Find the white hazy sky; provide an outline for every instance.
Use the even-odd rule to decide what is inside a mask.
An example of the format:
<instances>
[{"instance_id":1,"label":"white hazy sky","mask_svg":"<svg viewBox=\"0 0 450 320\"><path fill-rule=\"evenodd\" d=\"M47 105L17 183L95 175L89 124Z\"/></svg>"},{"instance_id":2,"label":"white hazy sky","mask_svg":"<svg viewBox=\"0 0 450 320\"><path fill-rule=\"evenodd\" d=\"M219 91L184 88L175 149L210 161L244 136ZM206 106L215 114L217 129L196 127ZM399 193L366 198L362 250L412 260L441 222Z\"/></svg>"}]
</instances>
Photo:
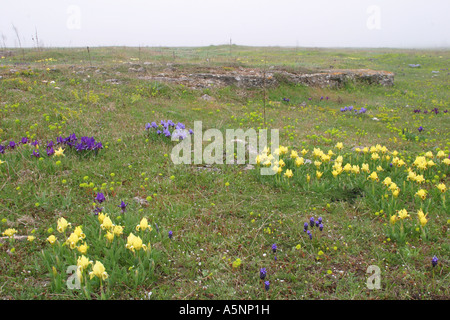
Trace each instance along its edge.
<instances>
[{"instance_id":1,"label":"white hazy sky","mask_svg":"<svg viewBox=\"0 0 450 320\"><path fill-rule=\"evenodd\" d=\"M33 47L36 30L41 44L47 47L120 46L202 46L226 44L231 40L233 44L256 46L341 47L397 47L401 48L450 47L450 0L233 0L38 0L0 0L0 46L15 47L20 45L12 25L17 28L22 47Z\"/></svg>"}]
</instances>

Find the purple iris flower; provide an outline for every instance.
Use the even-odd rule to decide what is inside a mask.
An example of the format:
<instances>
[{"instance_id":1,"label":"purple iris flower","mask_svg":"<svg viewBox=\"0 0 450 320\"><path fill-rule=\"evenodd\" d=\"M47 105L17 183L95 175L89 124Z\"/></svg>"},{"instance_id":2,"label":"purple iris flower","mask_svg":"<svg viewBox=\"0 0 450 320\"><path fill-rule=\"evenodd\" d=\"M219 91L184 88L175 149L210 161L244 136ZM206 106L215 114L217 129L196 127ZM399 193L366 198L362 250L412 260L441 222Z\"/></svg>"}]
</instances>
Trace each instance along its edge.
<instances>
[{"instance_id":1,"label":"purple iris flower","mask_svg":"<svg viewBox=\"0 0 450 320\"><path fill-rule=\"evenodd\" d=\"M165 129L163 133L166 137L170 137L171 135L170 131L167 129Z\"/></svg>"},{"instance_id":2,"label":"purple iris flower","mask_svg":"<svg viewBox=\"0 0 450 320\"><path fill-rule=\"evenodd\" d=\"M178 122L175 127L175 129L185 129L185 125L183 123L179 122Z\"/></svg>"},{"instance_id":3,"label":"purple iris flower","mask_svg":"<svg viewBox=\"0 0 450 320\"><path fill-rule=\"evenodd\" d=\"M311 217L310 220L310 226L313 227L314 227L315 222L313 217Z\"/></svg>"},{"instance_id":4,"label":"purple iris flower","mask_svg":"<svg viewBox=\"0 0 450 320\"><path fill-rule=\"evenodd\" d=\"M33 152L32 156L35 156L33 157L39 158L40 156L39 150L37 149L36 148Z\"/></svg>"},{"instance_id":5,"label":"purple iris flower","mask_svg":"<svg viewBox=\"0 0 450 320\"><path fill-rule=\"evenodd\" d=\"M362 106L359 112L358 111L359 114L364 113L368 110L367 109L363 107Z\"/></svg>"},{"instance_id":6,"label":"purple iris flower","mask_svg":"<svg viewBox=\"0 0 450 320\"><path fill-rule=\"evenodd\" d=\"M266 268L261 268L260 271L260 279L261 279L263 280L266 276Z\"/></svg>"},{"instance_id":7,"label":"purple iris flower","mask_svg":"<svg viewBox=\"0 0 450 320\"><path fill-rule=\"evenodd\" d=\"M319 217L318 220L319 223L322 223L323 220L322 217Z\"/></svg>"},{"instance_id":8,"label":"purple iris flower","mask_svg":"<svg viewBox=\"0 0 450 320\"><path fill-rule=\"evenodd\" d=\"M157 122L151 122L150 126L153 128L157 128L159 126L155 123Z\"/></svg>"},{"instance_id":9,"label":"purple iris flower","mask_svg":"<svg viewBox=\"0 0 450 320\"><path fill-rule=\"evenodd\" d=\"M80 143L76 145L76 151L79 152L83 150L85 150L85 146L81 143Z\"/></svg>"},{"instance_id":10,"label":"purple iris flower","mask_svg":"<svg viewBox=\"0 0 450 320\"><path fill-rule=\"evenodd\" d=\"M151 128L151 124L150 123L146 123L145 128L145 130L149 130Z\"/></svg>"},{"instance_id":11,"label":"purple iris flower","mask_svg":"<svg viewBox=\"0 0 450 320\"><path fill-rule=\"evenodd\" d=\"M188 133L192 135L194 133L192 129L187 130L190 132Z\"/></svg>"},{"instance_id":12,"label":"purple iris flower","mask_svg":"<svg viewBox=\"0 0 450 320\"><path fill-rule=\"evenodd\" d=\"M427 114L429 112L426 110L424 110L424 114Z\"/></svg>"},{"instance_id":13,"label":"purple iris flower","mask_svg":"<svg viewBox=\"0 0 450 320\"><path fill-rule=\"evenodd\" d=\"M312 234L308 229L307 233L310 239L311 241L312 239Z\"/></svg>"},{"instance_id":14,"label":"purple iris flower","mask_svg":"<svg viewBox=\"0 0 450 320\"><path fill-rule=\"evenodd\" d=\"M277 249L277 245L275 243L274 245L273 243L272 248L273 253L276 253Z\"/></svg>"},{"instance_id":15,"label":"purple iris flower","mask_svg":"<svg viewBox=\"0 0 450 320\"><path fill-rule=\"evenodd\" d=\"M4 154L5 148L3 145L0 145L0 153L3 154Z\"/></svg>"},{"instance_id":16,"label":"purple iris flower","mask_svg":"<svg viewBox=\"0 0 450 320\"><path fill-rule=\"evenodd\" d=\"M422 132L424 129L421 125L418 129L419 132Z\"/></svg>"},{"instance_id":17,"label":"purple iris flower","mask_svg":"<svg viewBox=\"0 0 450 320\"><path fill-rule=\"evenodd\" d=\"M54 146L54 142L53 141L50 141L49 143L48 141L47 148L52 148Z\"/></svg>"},{"instance_id":18,"label":"purple iris flower","mask_svg":"<svg viewBox=\"0 0 450 320\"><path fill-rule=\"evenodd\" d=\"M265 290L268 291L270 287L270 285L269 281L266 281L264 282L265 286Z\"/></svg>"},{"instance_id":19,"label":"purple iris flower","mask_svg":"<svg viewBox=\"0 0 450 320\"><path fill-rule=\"evenodd\" d=\"M16 143L14 141L10 141L8 147L12 149L14 149L16 147Z\"/></svg>"},{"instance_id":20,"label":"purple iris flower","mask_svg":"<svg viewBox=\"0 0 450 320\"><path fill-rule=\"evenodd\" d=\"M21 140L21 143L24 144L28 143L28 138L27 137L23 137Z\"/></svg>"},{"instance_id":21,"label":"purple iris flower","mask_svg":"<svg viewBox=\"0 0 450 320\"><path fill-rule=\"evenodd\" d=\"M174 127L175 125L175 124L172 120L168 120L167 122L168 126Z\"/></svg>"},{"instance_id":22,"label":"purple iris flower","mask_svg":"<svg viewBox=\"0 0 450 320\"><path fill-rule=\"evenodd\" d=\"M103 149L103 146L101 142L97 142L99 143L96 143L93 149L95 150L102 149Z\"/></svg>"},{"instance_id":23,"label":"purple iris flower","mask_svg":"<svg viewBox=\"0 0 450 320\"><path fill-rule=\"evenodd\" d=\"M435 267L438 263L438 259L435 255L432 259L432 266Z\"/></svg>"},{"instance_id":24,"label":"purple iris flower","mask_svg":"<svg viewBox=\"0 0 450 320\"><path fill-rule=\"evenodd\" d=\"M171 231L169 231L168 234L169 239L172 239L173 235L173 232Z\"/></svg>"},{"instance_id":25,"label":"purple iris flower","mask_svg":"<svg viewBox=\"0 0 450 320\"><path fill-rule=\"evenodd\" d=\"M94 210L94 214L97 215L102 212L103 208L104 207L96 207Z\"/></svg>"},{"instance_id":26,"label":"purple iris flower","mask_svg":"<svg viewBox=\"0 0 450 320\"><path fill-rule=\"evenodd\" d=\"M123 214L126 210L126 206L129 204L125 204L124 201L121 201L120 205L117 206L120 207L122 211Z\"/></svg>"},{"instance_id":27,"label":"purple iris flower","mask_svg":"<svg viewBox=\"0 0 450 320\"><path fill-rule=\"evenodd\" d=\"M53 148L54 147L49 147L51 148L47 148L46 151L47 155L50 156L54 154L55 152Z\"/></svg>"},{"instance_id":28,"label":"purple iris flower","mask_svg":"<svg viewBox=\"0 0 450 320\"><path fill-rule=\"evenodd\" d=\"M319 230L322 231L323 229L323 224L321 224L323 223L319 224Z\"/></svg>"},{"instance_id":29,"label":"purple iris flower","mask_svg":"<svg viewBox=\"0 0 450 320\"><path fill-rule=\"evenodd\" d=\"M306 232L308 228L308 224L306 221L304 224L304 231Z\"/></svg>"},{"instance_id":30,"label":"purple iris flower","mask_svg":"<svg viewBox=\"0 0 450 320\"><path fill-rule=\"evenodd\" d=\"M96 200L100 203L104 202L105 201L105 197L103 193L97 193L97 195L95 199Z\"/></svg>"}]
</instances>

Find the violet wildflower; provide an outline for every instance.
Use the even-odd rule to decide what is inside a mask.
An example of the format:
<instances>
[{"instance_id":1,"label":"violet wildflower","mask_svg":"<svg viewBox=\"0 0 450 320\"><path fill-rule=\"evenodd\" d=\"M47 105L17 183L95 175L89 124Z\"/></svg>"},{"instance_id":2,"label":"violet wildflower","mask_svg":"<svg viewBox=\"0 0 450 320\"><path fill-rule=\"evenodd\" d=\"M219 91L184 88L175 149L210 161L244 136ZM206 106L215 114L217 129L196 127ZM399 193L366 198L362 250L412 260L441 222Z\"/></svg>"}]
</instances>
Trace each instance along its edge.
<instances>
[{"instance_id":1,"label":"violet wildflower","mask_svg":"<svg viewBox=\"0 0 450 320\"><path fill-rule=\"evenodd\" d=\"M321 224L323 223L319 224L319 230L322 231L323 229L323 224Z\"/></svg>"},{"instance_id":2,"label":"violet wildflower","mask_svg":"<svg viewBox=\"0 0 450 320\"><path fill-rule=\"evenodd\" d=\"M47 148L52 148L54 146L54 142L53 141L50 141L49 143L48 141Z\"/></svg>"},{"instance_id":3,"label":"violet wildflower","mask_svg":"<svg viewBox=\"0 0 450 320\"><path fill-rule=\"evenodd\" d=\"M39 150L37 149L35 149L32 154L32 156L33 156L37 158L41 157L40 156Z\"/></svg>"},{"instance_id":4,"label":"violet wildflower","mask_svg":"<svg viewBox=\"0 0 450 320\"><path fill-rule=\"evenodd\" d=\"M149 130L151 128L151 124L150 123L146 123L145 126L145 130Z\"/></svg>"},{"instance_id":5,"label":"violet wildflower","mask_svg":"<svg viewBox=\"0 0 450 320\"><path fill-rule=\"evenodd\" d=\"M171 135L170 131L167 129L165 129L163 133L166 137L170 137Z\"/></svg>"},{"instance_id":6,"label":"violet wildflower","mask_svg":"<svg viewBox=\"0 0 450 320\"><path fill-rule=\"evenodd\" d=\"M16 143L14 141L10 141L8 147L12 149L14 149L16 147Z\"/></svg>"},{"instance_id":7,"label":"violet wildflower","mask_svg":"<svg viewBox=\"0 0 450 320\"><path fill-rule=\"evenodd\" d=\"M105 201L105 197L103 193L97 193L97 195L95 199L96 200L100 203L104 202Z\"/></svg>"},{"instance_id":8,"label":"violet wildflower","mask_svg":"<svg viewBox=\"0 0 450 320\"><path fill-rule=\"evenodd\" d=\"M266 276L266 268L261 268L260 271L260 279L261 279L263 280Z\"/></svg>"},{"instance_id":9,"label":"violet wildflower","mask_svg":"<svg viewBox=\"0 0 450 320\"><path fill-rule=\"evenodd\" d=\"M322 217L319 217L318 220L319 224L322 223L323 220Z\"/></svg>"},{"instance_id":10,"label":"violet wildflower","mask_svg":"<svg viewBox=\"0 0 450 320\"><path fill-rule=\"evenodd\" d=\"M124 212L125 214L126 209L126 206L129 205L123 202L125 201L121 201L121 203L117 206L121 208L123 214Z\"/></svg>"},{"instance_id":11,"label":"violet wildflower","mask_svg":"<svg viewBox=\"0 0 450 320\"><path fill-rule=\"evenodd\" d=\"M432 259L432 266L435 267L438 263L438 259L435 255Z\"/></svg>"},{"instance_id":12,"label":"violet wildflower","mask_svg":"<svg viewBox=\"0 0 450 320\"><path fill-rule=\"evenodd\" d=\"M27 137L23 137L21 140L21 143L24 144L28 143L28 138Z\"/></svg>"},{"instance_id":13,"label":"violet wildflower","mask_svg":"<svg viewBox=\"0 0 450 320\"><path fill-rule=\"evenodd\" d=\"M0 153L3 154L4 154L5 148L3 145L0 145Z\"/></svg>"},{"instance_id":14,"label":"violet wildflower","mask_svg":"<svg viewBox=\"0 0 450 320\"><path fill-rule=\"evenodd\" d=\"M308 229L307 233L310 239L311 241L312 239L312 235L310 231Z\"/></svg>"},{"instance_id":15,"label":"violet wildflower","mask_svg":"<svg viewBox=\"0 0 450 320\"><path fill-rule=\"evenodd\" d=\"M173 235L173 232L171 231L169 231L168 234L169 239L172 239Z\"/></svg>"},{"instance_id":16,"label":"violet wildflower","mask_svg":"<svg viewBox=\"0 0 450 320\"><path fill-rule=\"evenodd\" d=\"M304 224L304 231L306 232L308 228L308 224L306 221Z\"/></svg>"},{"instance_id":17,"label":"violet wildflower","mask_svg":"<svg viewBox=\"0 0 450 320\"><path fill-rule=\"evenodd\" d=\"M49 148L47 148L46 151L47 155L50 156L54 154L55 152L53 148L51 147Z\"/></svg>"},{"instance_id":18,"label":"violet wildflower","mask_svg":"<svg viewBox=\"0 0 450 320\"><path fill-rule=\"evenodd\" d=\"M265 286L265 290L268 291L270 287L270 285L269 281L266 281L264 282Z\"/></svg>"},{"instance_id":19,"label":"violet wildflower","mask_svg":"<svg viewBox=\"0 0 450 320\"><path fill-rule=\"evenodd\" d=\"M273 253L276 253L277 249L277 245L275 243L274 245L273 243L272 248Z\"/></svg>"},{"instance_id":20,"label":"violet wildflower","mask_svg":"<svg viewBox=\"0 0 450 320\"><path fill-rule=\"evenodd\" d=\"M103 211L103 207L96 207L94 210L94 214L97 215Z\"/></svg>"},{"instance_id":21,"label":"violet wildflower","mask_svg":"<svg viewBox=\"0 0 450 320\"><path fill-rule=\"evenodd\" d=\"M157 128L159 126L155 123L157 122L151 122L150 126L153 128Z\"/></svg>"},{"instance_id":22,"label":"violet wildflower","mask_svg":"<svg viewBox=\"0 0 450 320\"><path fill-rule=\"evenodd\" d=\"M192 135L194 133L192 129L187 130L190 132L188 133Z\"/></svg>"},{"instance_id":23,"label":"violet wildflower","mask_svg":"<svg viewBox=\"0 0 450 320\"><path fill-rule=\"evenodd\" d=\"M418 129L419 132L422 132L424 129L421 125Z\"/></svg>"},{"instance_id":24,"label":"violet wildflower","mask_svg":"<svg viewBox=\"0 0 450 320\"><path fill-rule=\"evenodd\" d=\"M311 217L310 220L310 226L313 227L314 227L315 222L313 217Z\"/></svg>"}]
</instances>

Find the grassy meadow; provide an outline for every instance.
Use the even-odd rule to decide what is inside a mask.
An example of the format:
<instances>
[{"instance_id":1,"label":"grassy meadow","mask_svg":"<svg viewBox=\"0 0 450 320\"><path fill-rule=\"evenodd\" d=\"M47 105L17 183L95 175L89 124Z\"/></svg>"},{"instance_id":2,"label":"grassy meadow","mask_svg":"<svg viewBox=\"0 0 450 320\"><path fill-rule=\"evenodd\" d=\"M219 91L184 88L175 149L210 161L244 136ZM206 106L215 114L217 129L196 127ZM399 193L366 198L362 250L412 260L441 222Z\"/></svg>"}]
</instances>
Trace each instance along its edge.
<instances>
[{"instance_id":1,"label":"grassy meadow","mask_svg":"<svg viewBox=\"0 0 450 320\"><path fill-rule=\"evenodd\" d=\"M134 48L14 49L0 51L0 298L5 299L100 299L207 300L376 299L450 299L450 157L450 91L449 50L257 48L232 45L195 48ZM259 88L217 87L194 89L181 84L139 79L148 72L164 73L167 68L189 74L206 67L221 70L237 70L241 67L269 70L271 66L289 71L331 69L371 69L395 72L394 87L350 83L341 89L319 88L284 83L277 87ZM170 155L175 142L145 125L164 120L192 128L195 121L202 121L204 129L280 129L280 148L259 154L257 165L173 165ZM273 167L277 174L261 177L259 167ZM282 161L271 161L275 153ZM143 72L129 71L142 66ZM201 99L207 93L213 100Z\"/></svg>"}]
</instances>

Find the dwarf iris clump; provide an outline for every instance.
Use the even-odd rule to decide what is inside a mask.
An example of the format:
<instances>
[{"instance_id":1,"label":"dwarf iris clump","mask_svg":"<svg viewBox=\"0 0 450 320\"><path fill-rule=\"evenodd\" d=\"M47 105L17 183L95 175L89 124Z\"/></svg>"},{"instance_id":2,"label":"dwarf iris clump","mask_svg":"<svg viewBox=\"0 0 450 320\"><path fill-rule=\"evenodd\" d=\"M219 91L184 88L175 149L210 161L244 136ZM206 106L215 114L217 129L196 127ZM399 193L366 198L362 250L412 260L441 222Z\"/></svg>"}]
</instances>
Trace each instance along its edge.
<instances>
[{"instance_id":1,"label":"dwarf iris clump","mask_svg":"<svg viewBox=\"0 0 450 320\"><path fill-rule=\"evenodd\" d=\"M188 134L193 134L193 129L188 129L187 131L185 124L179 122L175 124L172 120L161 120L159 124L155 122L147 123L145 126L145 131L147 132L148 136L153 138L161 136L167 137L171 140L172 136L176 139L182 140L186 138Z\"/></svg>"}]
</instances>

